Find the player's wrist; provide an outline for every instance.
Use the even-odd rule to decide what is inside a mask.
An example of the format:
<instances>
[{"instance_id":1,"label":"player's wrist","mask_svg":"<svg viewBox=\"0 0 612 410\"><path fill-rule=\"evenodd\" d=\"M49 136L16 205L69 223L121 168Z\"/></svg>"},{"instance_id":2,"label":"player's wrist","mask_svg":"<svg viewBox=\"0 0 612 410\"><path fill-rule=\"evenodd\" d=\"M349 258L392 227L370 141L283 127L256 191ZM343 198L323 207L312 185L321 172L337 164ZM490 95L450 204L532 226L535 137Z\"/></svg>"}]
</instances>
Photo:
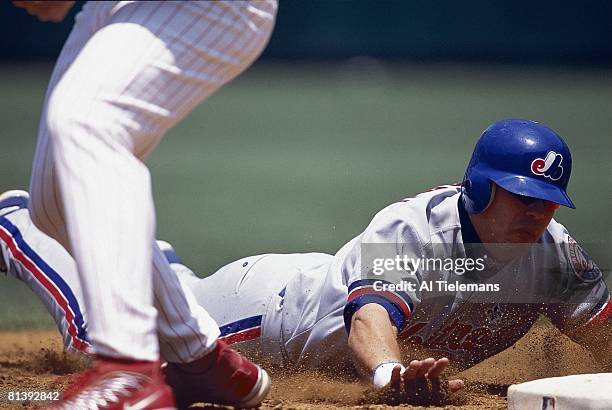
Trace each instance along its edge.
<instances>
[{"instance_id":1,"label":"player's wrist","mask_svg":"<svg viewBox=\"0 0 612 410\"><path fill-rule=\"evenodd\" d=\"M381 363L374 367L372 371L372 378L371 380L374 386L379 387L383 387L387 385L391 380L392 371L396 366L400 366L400 373L404 372L405 368L400 362L392 360L388 360Z\"/></svg>"}]
</instances>

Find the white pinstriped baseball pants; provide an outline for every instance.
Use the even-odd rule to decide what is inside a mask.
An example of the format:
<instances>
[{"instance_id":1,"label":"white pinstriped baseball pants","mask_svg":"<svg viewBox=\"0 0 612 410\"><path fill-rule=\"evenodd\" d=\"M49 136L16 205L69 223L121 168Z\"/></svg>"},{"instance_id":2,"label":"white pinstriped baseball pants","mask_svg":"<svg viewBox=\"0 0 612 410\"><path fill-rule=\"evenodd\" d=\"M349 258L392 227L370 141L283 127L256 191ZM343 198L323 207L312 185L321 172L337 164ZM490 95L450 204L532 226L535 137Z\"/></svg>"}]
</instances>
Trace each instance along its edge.
<instances>
[{"instance_id":1,"label":"white pinstriped baseball pants","mask_svg":"<svg viewBox=\"0 0 612 410\"><path fill-rule=\"evenodd\" d=\"M76 19L75 25L58 59L50 81L42 114L30 187L30 211L35 225L65 246L75 259L89 318L88 334L96 353L107 356L149 360L158 359L160 345L169 361L190 361L207 353L219 334L216 324L205 311L192 308L193 302L171 278L169 265L154 245L155 215L149 173L143 161L157 145L164 134L202 101L247 68L262 51L272 31L276 10L276 0L262 0L249 2L88 2Z\"/></svg>"}]
</instances>

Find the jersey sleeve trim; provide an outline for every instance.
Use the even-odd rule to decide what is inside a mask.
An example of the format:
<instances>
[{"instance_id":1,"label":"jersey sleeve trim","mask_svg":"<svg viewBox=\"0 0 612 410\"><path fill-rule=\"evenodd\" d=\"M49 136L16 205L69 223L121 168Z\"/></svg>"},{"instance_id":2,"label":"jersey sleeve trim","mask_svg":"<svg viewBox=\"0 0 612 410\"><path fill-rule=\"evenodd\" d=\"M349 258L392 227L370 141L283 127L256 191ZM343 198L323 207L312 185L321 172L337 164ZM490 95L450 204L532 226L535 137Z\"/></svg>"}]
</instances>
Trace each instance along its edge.
<instances>
[{"instance_id":1,"label":"jersey sleeve trim","mask_svg":"<svg viewBox=\"0 0 612 410\"><path fill-rule=\"evenodd\" d=\"M606 292L606 297L603 303L598 304L592 317L588 320L587 324L596 326L601 324L609 320L612 320L612 305L610 296L608 292Z\"/></svg>"},{"instance_id":2,"label":"jersey sleeve trim","mask_svg":"<svg viewBox=\"0 0 612 410\"><path fill-rule=\"evenodd\" d=\"M407 293L400 291L375 290L375 287L380 288L382 284L389 284L390 282L378 279L364 279L353 282L349 287L347 303L344 309L344 319L347 332L350 332L350 327L353 314L362 307L370 303L375 303L381 305L387 311L392 322L399 332L401 331L407 322L407 318L411 315L414 306L410 297Z\"/></svg>"},{"instance_id":3,"label":"jersey sleeve trim","mask_svg":"<svg viewBox=\"0 0 612 410\"><path fill-rule=\"evenodd\" d=\"M350 333L352 317L355 312L365 305L373 303L382 306L387 312L391 321L396 328L399 329L403 328L406 321L403 313L393 304L381 296L369 294L365 294L355 299L347 304L344 309L344 320L347 333Z\"/></svg>"}]
</instances>

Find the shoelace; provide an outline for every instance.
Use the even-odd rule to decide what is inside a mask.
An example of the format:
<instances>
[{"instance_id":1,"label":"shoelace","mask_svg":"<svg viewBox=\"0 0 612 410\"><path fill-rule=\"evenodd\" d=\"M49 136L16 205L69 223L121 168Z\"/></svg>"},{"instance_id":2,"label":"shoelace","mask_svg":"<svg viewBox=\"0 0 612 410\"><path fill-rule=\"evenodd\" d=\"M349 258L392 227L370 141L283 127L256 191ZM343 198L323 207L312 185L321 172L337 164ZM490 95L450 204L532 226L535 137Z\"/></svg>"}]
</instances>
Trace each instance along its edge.
<instances>
[{"instance_id":1,"label":"shoelace","mask_svg":"<svg viewBox=\"0 0 612 410\"><path fill-rule=\"evenodd\" d=\"M87 409L92 410L101 409L113 403L117 403L122 397L129 395L130 390L135 390L139 388L144 384L146 380L145 376L129 373L122 372L114 375L108 376L102 380L88 387L77 395L64 402L59 408L68 410L73 409Z\"/></svg>"}]
</instances>

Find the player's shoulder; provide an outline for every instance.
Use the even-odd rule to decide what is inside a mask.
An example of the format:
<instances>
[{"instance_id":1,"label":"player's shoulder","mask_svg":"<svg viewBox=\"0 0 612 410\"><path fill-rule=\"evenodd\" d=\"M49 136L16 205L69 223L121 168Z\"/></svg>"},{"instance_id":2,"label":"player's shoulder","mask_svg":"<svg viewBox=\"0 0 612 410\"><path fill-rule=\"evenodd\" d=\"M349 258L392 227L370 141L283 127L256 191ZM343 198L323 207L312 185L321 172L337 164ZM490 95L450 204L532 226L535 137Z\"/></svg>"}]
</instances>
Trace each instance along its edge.
<instances>
[{"instance_id":1,"label":"player's shoulder","mask_svg":"<svg viewBox=\"0 0 612 410\"><path fill-rule=\"evenodd\" d=\"M555 244L563 246L567 246L569 244L575 244L578 242L570 234L568 230L565 226L554 219L551 220L545 231L540 239L539 243L546 244Z\"/></svg>"},{"instance_id":2,"label":"player's shoulder","mask_svg":"<svg viewBox=\"0 0 612 410\"><path fill-rule=\"evenodd\" d=\"M388 206L379 213L392 213L405 214L416 213L424 218L428 218L436 211L448 204L447 200L459 197L461 190L461 184L450 184L437 186L403 199Z\"/></svg>"},{"instance_id":3,"label":"player's shoulder","mask_svg":"<svg viewBox=\"0 0 612 410\"><path fill-rule=\"evenodd\" d=\"M461 191L461 183L453 183L451 184L446 184L433 187L418 193L415 195L407 197L397 203L402 203L417 206L423 206L427 204L434 207L436 205L446 198L459 194Z\"/></svg>"},{"instance_id":4,"label":"player's shoulder","mask_svg":"<svg viewBox=\"0 0 612 410\"><path fill-rule=\"evenodd\" d=\"M457 214L457 201L461 191L460 183L438 186L391 204L384 208L375 215L370 225L371 228L380 229L397 229L405 228L416 232L427 242L431 228L447 225L454 226L458 225Z\"/></svg>"},{"instance_id":5,"label":"player's shoulder","mask_svg":"<svg viewBox=\"0 0 612 410\"><path fill-rule=\"evenodd\" d=\"M557 251L561 265L566 267L566 271L574 275L580 282L598 282L602 277L602 273L594 260L588 253L569 232L565 226L553 219L549 224L542 238L541 242L546 246L554 246Z\"/></svg>"},{"instance_id":6,"label":"player's shoulder","mask_svg":"<svg viewBox=\"0 0 612 410\"><path fill-rule=\"evenodd\" d=\"M548 243L555 243L560 244L566 242L569 235L567 228L565 226L554 219L551 220L542 236L541 242Z\"/></svg>"}]
</instances>

